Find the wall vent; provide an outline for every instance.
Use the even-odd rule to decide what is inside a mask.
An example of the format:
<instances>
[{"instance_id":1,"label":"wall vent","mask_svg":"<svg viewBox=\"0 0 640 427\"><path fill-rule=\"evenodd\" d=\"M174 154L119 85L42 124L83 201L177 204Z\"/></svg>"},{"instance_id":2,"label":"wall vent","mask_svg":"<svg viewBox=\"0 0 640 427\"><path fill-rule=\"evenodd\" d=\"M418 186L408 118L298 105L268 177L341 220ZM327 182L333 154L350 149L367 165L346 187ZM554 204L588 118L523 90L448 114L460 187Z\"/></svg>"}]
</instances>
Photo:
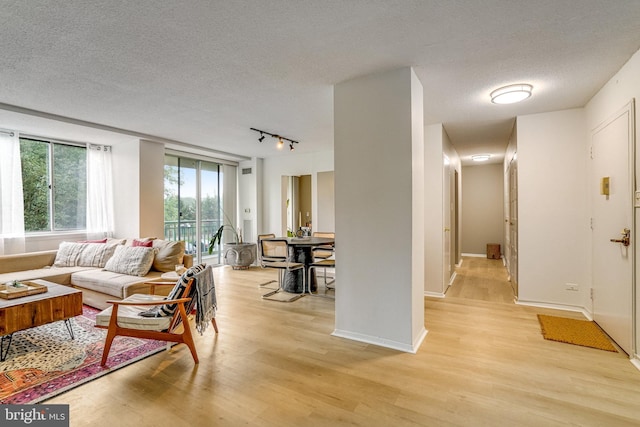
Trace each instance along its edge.
<instances>
[{"instance_id":1,"label":"wall vent","mask_svg":"<svg viewBox=\"0 0 640 427\"><path fill-rule=\"evenodd\" d=\"M242 175L245 175L252 174L252 168L243 168L242 171Z\"/></svg>"}]
</instances>

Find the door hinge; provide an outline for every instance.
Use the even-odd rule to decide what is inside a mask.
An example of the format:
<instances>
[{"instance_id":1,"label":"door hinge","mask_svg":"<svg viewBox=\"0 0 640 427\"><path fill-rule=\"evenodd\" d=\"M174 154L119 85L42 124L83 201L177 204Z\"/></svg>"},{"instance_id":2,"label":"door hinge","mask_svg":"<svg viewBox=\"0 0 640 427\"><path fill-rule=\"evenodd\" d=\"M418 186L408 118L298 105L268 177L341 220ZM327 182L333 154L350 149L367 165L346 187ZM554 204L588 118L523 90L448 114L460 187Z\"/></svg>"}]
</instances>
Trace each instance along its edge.
<instances>
[{"instance_id":1,"label":"door hinge","mask_svg":"<svg viewBox=\"0 0 640 427\"><path fill-rule=\"evenodd\" d=\"M590 218L590 229L593 230L594 228L594 222L593 218Z\"/></svg>"},{"instance_id":2,"label":"door hinge","mask_svg":"<svg viewBox=\"0 0 640 427\"><path fill-rule=\"evenodd\" d=\"M594 155L593 146L594 145L590 146L590 158L593 159L594 159Z\"/></svg>"},{"instance_id":3,"label":"door hinge","mask_svg":"<svg viewBox=\"0 0 640 427\"><path fill-rule=\"evenodd\" d=\"M590 288L590 297L592 301L594 297L594 289L592 288Z\"/></svg>"}]
</instances>

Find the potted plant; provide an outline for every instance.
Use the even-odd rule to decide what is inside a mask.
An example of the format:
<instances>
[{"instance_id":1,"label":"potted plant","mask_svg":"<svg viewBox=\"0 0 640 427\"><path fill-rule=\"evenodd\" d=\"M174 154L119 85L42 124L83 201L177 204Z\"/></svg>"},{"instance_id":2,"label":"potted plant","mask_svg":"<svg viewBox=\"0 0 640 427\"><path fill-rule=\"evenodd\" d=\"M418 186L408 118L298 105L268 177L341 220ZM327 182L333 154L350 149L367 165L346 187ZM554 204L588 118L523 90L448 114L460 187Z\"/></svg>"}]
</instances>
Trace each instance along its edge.
<instances>
[{"instance_id":1,"label":"potted plant","mask_svg":"<svg viewBox=\"0 0 640 427\"><path fill-rule=\"evenodd\" d=\"M223 260L226 265L230 265L235 269L248 269L250 265L254 263L256 259L256 252L257 248L255 243L244 243L242 237L242 230L233 226L229 220L228 216L223 212L228 224L222 224L210 240L209 245L209 254L212 254L214 247L218 244L222 244L222 236L225 229L232 231L234 236L234 242L224 243L222 248Z\"/></svg>"}]
</instances>

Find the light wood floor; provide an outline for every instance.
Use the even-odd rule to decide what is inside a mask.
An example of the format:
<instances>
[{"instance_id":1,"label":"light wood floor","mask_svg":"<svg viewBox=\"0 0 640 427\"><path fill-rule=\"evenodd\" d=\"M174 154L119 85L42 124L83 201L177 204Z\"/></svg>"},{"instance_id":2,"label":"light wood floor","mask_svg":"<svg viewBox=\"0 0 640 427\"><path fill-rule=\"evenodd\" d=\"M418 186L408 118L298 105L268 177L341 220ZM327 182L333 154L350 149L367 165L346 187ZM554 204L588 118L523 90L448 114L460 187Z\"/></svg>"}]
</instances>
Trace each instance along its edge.
<instances>
[{"instance_id":1,"label":"light wood floor","mask_svg":"<svg viewBox=\"0 0 640 427\"><path fill-rule=\"evenodd\" d=\"M460 267L456 267L456 277L453 283L446 292L447 297L459 297L463 298L506 303L514 302L514 295L513 288L508 280L508 275L502 260L490 259L478 257L463 257L463 261Z\"/></svg>"},{"instance_id":2,"label":"light wood floor","mask_svg":"<svg viewBox=\"0 0 640 427\"><path fill-rule=\"evenodd\" d=\"M236 272L227 267L216 269L219 335L215 337L211 328L196 340L201 362L197 367L183 344L77 388L46 402L71 404L71 426L343 426L638 426L640 422L640 374L624 355L543 340L535 313L558 313L505 302L494 302L449 295L443 299L425 298L425 324L429 332L417 355L409 354L330 336L334 326L334 302L328 299L305 297L291 304L261 300L258 284L275 277L275 272L256 269Z\"/></svg>"}]
</instances>

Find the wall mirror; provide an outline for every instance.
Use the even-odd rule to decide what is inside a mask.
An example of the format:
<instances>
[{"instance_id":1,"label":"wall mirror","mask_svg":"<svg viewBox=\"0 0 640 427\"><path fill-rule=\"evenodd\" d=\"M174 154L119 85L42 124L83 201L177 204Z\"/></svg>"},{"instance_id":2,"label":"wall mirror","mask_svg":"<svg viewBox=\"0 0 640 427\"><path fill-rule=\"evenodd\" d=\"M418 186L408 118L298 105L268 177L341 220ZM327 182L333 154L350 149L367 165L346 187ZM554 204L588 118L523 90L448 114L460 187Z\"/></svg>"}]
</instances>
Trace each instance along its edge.
<instances>
[{"instance_id":1,"label":"wall mirror","mask_svg":"<svg viewBox=\"0 0 640 427\"><path fill-rule=\"evenodd\" d=\"M283 235L290 235L290 233L294 233L301 228L311 230L313 226L312 207L312 187L311 183L312 175L301 175L299 176L282 176L282 195L283 205L282 209L283 215L282 221L283 227Z\"/></svg>"}]
</instances>

